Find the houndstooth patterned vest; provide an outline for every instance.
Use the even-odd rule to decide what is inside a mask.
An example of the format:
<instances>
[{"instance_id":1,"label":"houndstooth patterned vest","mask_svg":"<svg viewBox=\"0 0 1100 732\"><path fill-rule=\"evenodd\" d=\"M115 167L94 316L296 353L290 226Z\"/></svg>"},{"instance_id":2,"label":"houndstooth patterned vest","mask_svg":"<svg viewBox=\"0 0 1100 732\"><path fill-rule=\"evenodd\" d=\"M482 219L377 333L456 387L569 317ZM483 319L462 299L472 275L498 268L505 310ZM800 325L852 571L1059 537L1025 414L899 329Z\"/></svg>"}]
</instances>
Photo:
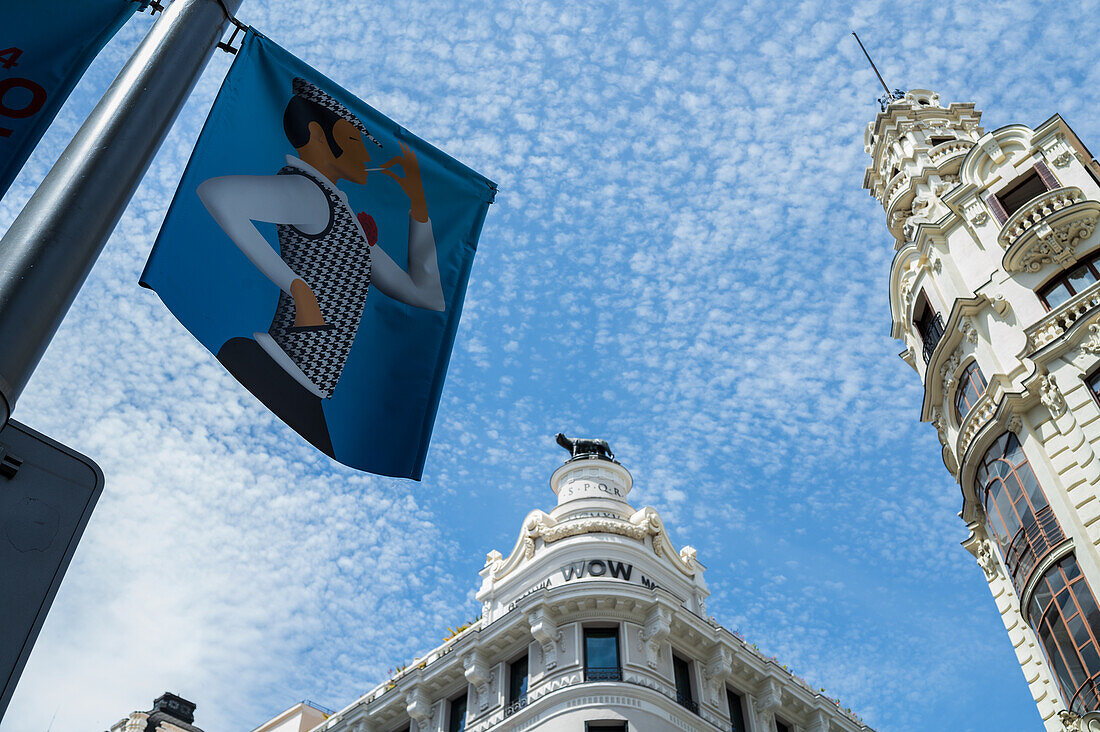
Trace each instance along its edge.
<instances>
[{"instance_id":1,"label":"houndstooth patterned vest","mask_svg":"<svg viewBox=\"0 0 1100 732\"><path fill-rule=\"evenodd\" d=\"M294 303L290 296L281 291L269 334L326 398L331 397L339 380L357 333L370 283L371 261L369 246L355 218L344 200L314 176L298 168L287 166L279 171L279 175L302 175L316 184L326 197L329 207L329 224L320 234L306 234L291 225L277 225L281 258L314 292L325 322L335 328L321 331L291 332L294 321Z\"/></svg>"}]
</instances>

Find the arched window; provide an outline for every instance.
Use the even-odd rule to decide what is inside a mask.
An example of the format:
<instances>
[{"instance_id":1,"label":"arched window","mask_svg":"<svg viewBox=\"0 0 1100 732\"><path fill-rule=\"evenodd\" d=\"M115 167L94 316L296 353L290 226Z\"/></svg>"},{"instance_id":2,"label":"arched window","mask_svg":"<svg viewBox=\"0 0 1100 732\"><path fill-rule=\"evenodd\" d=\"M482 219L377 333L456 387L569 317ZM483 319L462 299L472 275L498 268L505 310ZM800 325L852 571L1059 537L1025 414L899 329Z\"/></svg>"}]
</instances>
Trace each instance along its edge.
<instances>
[{"instance_id":1,"label":"arched window","mask_svg":"<svg viewBox=\"0 0 1100 732\"><path fill-rule=\"evenodd\" d=\"M976 362L970 362L959 378L959 382L956 389L954 402L956 419L960 423L973 407L976 402L985 392L987 383L981 371Z\"/></svg>"},{"instance_id":2,"label":"arched window","mask_svg":"<svg viewBox=\"0 0 1100 732\"><path fill-rule=\"evenodd\" d=\"M1059 684L1068 707L1079 714L1100 709L1100 610L1092 593L1080 570L1074 555L1070 554L1048 570L1038 582L1029 603L1029 619L1038 636Z\"/></svg>"},{"instance_id":3,"label":"arched window","mask_svg":"<svg viewBox=\"0 0 1100 732\"><path fill-rule=\"evenodd\" d=\"M1016 435L1010 432L998 438L987 451L977 472L977 493L985 507L988 529L998 545L1017 591L1022 592L1032 571L1040 560L1054 547L1061 543L1065 537L1025 456Z\"/></svg>"}]
</instances>

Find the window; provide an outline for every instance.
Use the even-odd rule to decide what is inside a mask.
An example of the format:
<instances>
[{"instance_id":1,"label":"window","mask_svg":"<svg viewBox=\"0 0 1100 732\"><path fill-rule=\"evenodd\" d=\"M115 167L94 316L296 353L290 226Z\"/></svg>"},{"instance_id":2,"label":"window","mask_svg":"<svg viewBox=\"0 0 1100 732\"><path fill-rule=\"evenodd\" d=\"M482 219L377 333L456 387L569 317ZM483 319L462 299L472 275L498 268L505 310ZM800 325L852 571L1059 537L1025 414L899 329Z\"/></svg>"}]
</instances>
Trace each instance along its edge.
<instances>
[{"instance_id":1,"label":"window","mask_svg":"<svg viewBox=\"0 0 1100 732\"><path fill-rule=\"evenodd\" d=\"M1012 183L1008 188L997 194L997 199L1000 203L1005 213L1009 216L1022 207L1030 200L1043 193L1048 189L1037 171L1032 170Z\"/></svg>"},{"instance_id":2,"label":"window","mask_svg":"<svg viewBox=\"0 0 1100 732\"><path fill-rule=\"evenodd\" d=\"M791 732L790 726L777 718L776 721L776 732Z\"/></svg>"},{"instance_id":3,"label":"window","mask_svg":"<svg viewBox=\"0 0 1100 732\"><path fill-rule=\"evenodd\" d=\"M936 146L948 142L952 141L957 138L950 136L933 136L929 138L929 142L930 146Z\"/></svg>"},{"instance_id":4,"label":"window","mask_svg":"<svg viewBox=\"0 0 1100 732\"><path fill-rule=\"evenodd\" d=\"M1059 182L1043 161L1038 161L1030 171L1014 181L998 194L991 193L986 196L985 201L990 210L999 223L1004 224L1012 214L1034 198L1047 190L1051 190L1060 186Z\"/></svg>"},{"instance_id":5,"label":"window","mask_svg":"<svg viewBox=\"0 0 1100 732\"><path fill-rule=\"evenodd\" d=\"M1100 251L1088 259L1083 261L1071 271L1061 273L1039 289L1038 294L1041 300L1048 310L1058 307L1100 279Z\"/></svg>"},{"instance_id":6,"label":"window","mask_svg":"<svg viewBox=\"0 0 1100 732\"><path fill-rule=\"evenodd\" d=\"M509 664L509 681L507 705L505 712L505 717L523 708L527 703L528 680L529 680L528 656L525 655Z\"/></svg>"},{"instance_id":7,"label":"window","mask_svg":"<svg viewBox=\"0 0 1100 732\"><path fill-rule=\"evenodd\" d=\"M973 407L976 402L985 392L987 383L976 362L971 362L965 369L959 378L959 382L955 394L954 403L956 419L959 424Z\"/></svg>"},{"instance_id":8,"label":"window","mask_svg":"<svg viewBox=\"0 0 1100 732\"><path fill-rule=\"evenodd\" d=\"M450 701L449 721L447 728L448 732L464 732L466 728L467 695L464 693Z\"/></svg>"},{"instance_id":9,"label":"window","mask_svg":"<svg viewBox=\"0 0 1100 732\"><path fill-rule=\"evenodd\" d=\"M1100 405L1100 371L1096 371L1088 376L1085 381L1087 387L1088 387L1094 398Z\"/></svg>"},{"instance_id":10,"label":"window","mask_svg":"<svg viewBox=\"0 0 1100 732\"><path fill-rule=\"evenodd\" d=\"M729 708L729 714L731 721L731 732L748 732L748 728L745 721L743 701L742 697L733 690L727 689L727 700Z\"/></svg>"},{"instance_id":11,"label":"window","mask_svg":"<svg viewBox=\"0 0 1100 732\"><path fill-rule=\"evenodd\" d=\"M1070 554L1046 572L1037 584L1029 604L1029 621L1036 631L1070 709L1079 713L1100 709L1100 643L1100 612L1095 599L1082 575L1074 555Z\"/></svg>"},{"instance_id":12,"label":"window","mask_svg":"<svg viewBox=\"0 0 1100 732\"><path fill-rule=\"evenodd\" d=\"M682 706L694 712L698 713L698 706L693 698L691 679L691 666L690 662L675 655L673 657L673 668L676 691L676 701Z\"/></svg>"},{"instance_id":13,"label":"window","mask_svg":"<svg viewBox=\"0 0 1100 732\"><path fill-rule=\"evenodd\" d=\"M585 724L585 732L628 732L628 725L626 721L587 721Z\"/></svg>"},{"instance_id":14,"label":"window","mask_svg":"<svg viewBox=\"0 0 1100 732\"><path fill-rule=\"evenodd\" d=\"M923 292L919 297L915 312L914 324L922 340L923 347L922 351L926 365L930 360L933 352L944 332L944 325L940 316L930 306Z\"/></svg>"},{"instance_id":15,"label":"window","mask_svg":"<svg viewBox=\"0 0 1100 732\"><path fill-rule=\"evenodd\" d=\"M976 492L985 506L988 528L1001 552L1017 591L1022 592L1034 566L1055 546L1064 540L1064 536L1033 473L1015 434L1006 432L998 438L987 451L977 471Z\"/></svg>"},{"instance_id":16,"label":"window","mask_svg":"<svg viewBox=\"0 0 1100 732\"><path fill-rule=\"evenodd\" d=\"M585 628L584 632L586 681L620 681L622 677L619 659L619 640L617 628Z\"/></svg>"}]
</instances>

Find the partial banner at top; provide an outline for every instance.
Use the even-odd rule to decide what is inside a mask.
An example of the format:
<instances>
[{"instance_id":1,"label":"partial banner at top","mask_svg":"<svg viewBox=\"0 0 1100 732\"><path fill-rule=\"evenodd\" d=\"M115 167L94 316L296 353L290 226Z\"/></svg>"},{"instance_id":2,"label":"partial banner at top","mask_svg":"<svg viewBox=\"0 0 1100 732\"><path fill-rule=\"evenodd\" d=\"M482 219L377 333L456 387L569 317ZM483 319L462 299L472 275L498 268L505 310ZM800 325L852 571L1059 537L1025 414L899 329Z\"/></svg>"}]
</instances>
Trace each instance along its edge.
<instances>
[{"instance_id":1,"label":"partial banner at top","mask_svg":"<svg viewBox=\"0 0 1100 732\"><path fill-rule=\"evenodd\" d=\"M5 193L61 107L96 55L140 5L132 0L0 0L0 198Z\"/></svg>"},{"instance_id":2,"label":"partial banner at top","mask_svg":"<svg viewBox=\"0 0 1100 732\"><path fill-rule=\"evenodd\" d=\"M207 119L141 279L240 383L311 444L348 466L388 476L420 478L482 224L497 187L494 183L404 129L251 28Z\"/></svg>"}]
</instances>

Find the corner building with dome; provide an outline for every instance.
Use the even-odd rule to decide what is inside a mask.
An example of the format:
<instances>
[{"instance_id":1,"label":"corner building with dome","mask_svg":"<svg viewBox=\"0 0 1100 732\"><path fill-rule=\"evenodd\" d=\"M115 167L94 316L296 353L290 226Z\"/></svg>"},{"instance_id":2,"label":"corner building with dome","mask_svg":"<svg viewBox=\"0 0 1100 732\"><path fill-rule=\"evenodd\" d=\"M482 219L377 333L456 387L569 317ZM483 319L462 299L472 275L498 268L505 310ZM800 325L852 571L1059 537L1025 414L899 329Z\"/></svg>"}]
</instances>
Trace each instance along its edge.
<instances>
[{"instance_id":1,"label":"corner building with dome","mask_svg":"<svg viewBox=\"0 0 1100 732\"><path fill-rule=\"evenodd\" d=\"M985 576L1042 719L1049 732L1100 730L1100 553L1100 289L1100 165L1058 114L1033 129L1018 123L986 131L972 102L942 105L937 93L920 89L884 96L883 109L865 131L865 151L872 157L863 184L883 206L896 251L889 276L892 335L906 345L901 355L925 385L920 419L936 427L944 463L962 489L961 516L970 533L963 546L973 554Z\"/></svg>"},{"instance_id":2,"label":"corner building with dome","mask_svg":"<svg viewBox=\"0 0 1100 732\"><path fill-rule=\"evenodd\" d=\"M551 478L558 505L548 513L536 509L525 518L518 541L508 557L494 550L487 555L477 599L483 604L480 619L317 725L317 709L300 703L259 728L255 732L493 732L868 732L864 723L707 616L704 568L690 546L676 551L655 509L634 510L627 502L633 478L611 455L602 441L583 440Z\"/></svg>"}]
</instances>

